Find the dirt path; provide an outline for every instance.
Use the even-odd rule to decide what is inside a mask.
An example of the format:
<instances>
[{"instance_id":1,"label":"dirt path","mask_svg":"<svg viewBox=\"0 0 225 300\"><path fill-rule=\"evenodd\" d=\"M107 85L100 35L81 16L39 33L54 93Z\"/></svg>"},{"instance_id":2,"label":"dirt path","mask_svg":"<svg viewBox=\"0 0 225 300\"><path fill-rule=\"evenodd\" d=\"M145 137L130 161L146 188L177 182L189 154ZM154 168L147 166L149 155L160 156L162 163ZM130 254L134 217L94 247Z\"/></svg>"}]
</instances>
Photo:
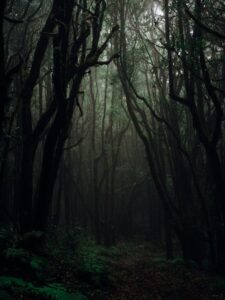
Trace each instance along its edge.
<instances>
[{"instance_id":1,"label":"dirt path","mask_svg":"<svg viewBox=\"0 0 225 300\"><path fill-rule=\"evenodd\" d=\"M109 276L113 286L113 290L108 299L109 300L188 300L194 300L225 299L225 298L220 295L213 295L209 287L209 281L208 277L197 270L190 267L185 266L180 263L175 262L167 263L148 256L144 258L141 253L134 257L130 256L117 259L115 258L111 260L112 272Z\"/></svg>"},{"instance_id":2,"label":"dirt path","mask_svg":"<svg viewBox=\"0 0 225 300\"><path fill-rule=\"evenodd\" d=\"M163 254L151 254L158 252L153 250L142 247L136 247L118 251L118 248L114 253L111 249L100 251L96 257L95 264L99 262L102 258L104 262L105 270L102 274L83 272L78 272L72 263L69 267L66 263L64 271L62 268L61 261L58 265L59 269L53 271L52 273L58 275L53 282L62 282L67 288L71 292L81 291L90 300L225 300L225 278L217 278L210 276L199 270L192 264L184 263L180 258L169 262L162 258Z\"/></svg>"}]
</instances>

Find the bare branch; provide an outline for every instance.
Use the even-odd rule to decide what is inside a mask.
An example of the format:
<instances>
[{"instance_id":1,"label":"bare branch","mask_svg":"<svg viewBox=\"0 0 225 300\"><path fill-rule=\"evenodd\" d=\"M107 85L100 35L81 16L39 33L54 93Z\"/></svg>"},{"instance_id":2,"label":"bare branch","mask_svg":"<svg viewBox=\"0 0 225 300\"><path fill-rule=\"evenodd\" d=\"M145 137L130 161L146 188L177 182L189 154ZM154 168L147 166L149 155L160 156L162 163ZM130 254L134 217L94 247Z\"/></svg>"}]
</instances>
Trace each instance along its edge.
<instances>
[{"instance_id":1,"label":"bare branch","mask_svg":"<svg viewBox=\"0 0 225 300\"><path fill-rule=\"evenodd\" d=\"M97 61L96 65L100 65L98 66L103 65L107 65L111 63L114 59L118 59L120 57L119 53L115 53L115 54L111 56L108 60L104 61Z\"/></svg>"},{"instance_id":2,"label":"bare branch","mask_svg":"<svg viewBox=\"0 0 225 300\"><path fill-rule=\"evenodd\" d=\"M190 12L186 5L185 6L185 10L186 12L196 23L198 25L204 30L209 33L215 36L220 39L225 40L225 35L210 28L204 24L196 17Z\"/></svg>"},{"instance_id":3,"label":"bare branch","mask_svg":"<svg viewBox=\"0 0 225 300\"><path fill-rule=\"evenodd\" d=\"M64 147L64 152L66 150L70 150L76 147L81 143L82 143L84 139L82 136L78 141L73 144L69 146Z\"/></svg>"}]
</instances>

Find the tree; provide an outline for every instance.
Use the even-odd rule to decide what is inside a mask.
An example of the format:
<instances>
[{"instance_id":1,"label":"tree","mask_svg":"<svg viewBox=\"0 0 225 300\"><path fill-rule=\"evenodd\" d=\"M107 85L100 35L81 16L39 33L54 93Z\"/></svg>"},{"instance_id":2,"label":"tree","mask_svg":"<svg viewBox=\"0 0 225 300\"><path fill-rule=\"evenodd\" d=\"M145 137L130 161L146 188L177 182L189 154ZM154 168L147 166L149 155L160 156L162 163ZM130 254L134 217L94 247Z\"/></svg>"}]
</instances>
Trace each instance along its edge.
<instances>
[{"instance_id":1,"label":"tree","mask_svg":"<svg viewBox=\"0 0 225 300\"><path fill-rule=\"evenodd\" d=\"M224 96L224 92L216 82L213 73L213 69L210 65L215 63L215 56L210 54L217 50L217 54L220 58L221 54L220 46L222 37L216 38L216 46L212 46L208 30L203 31L202 25L204 12L209 11L212 7L209 0L204 7L201 0L196 0L191 8L195 11L191 13L187 5L180 1L176 4L172 2L169 8L169 1L165 1L166 34L166 38L168 54L168 66L170 86L170 97L174 100L186 106L190 113L193 121L193 126L202 145L205 153L211 185L214 200L213 205L215 209L214 221L215 227L217 260L216 265L220 268L224 268L223 254L221 257L224 241L224 224L225 218L224 201L225 197L224 182L224 175L222 169L222 164L218 149L222 139L223 107L222 100ZM175 92L175 81L174 77L175 59L176 55L180 59L183 77L183 85L180 93ZM176 34L169 19L172 9L177 13L176 17L178 26L177 31L179 46L177 46L174 34ZM216 15L220 5L214 7L212 15ZM217 70L217 73L222 74L223 70ZM217 37L216 33L209 32Z\"/></svg>"},{"instance_id":2,"label":"tree","mask_svg":"<svg viewBox=\"0 0 225 300\"><path fill-rule=\"evenodd\" d=\"M127 2L121 1L118 15L120 20L121 32L116 41L117 48L121 50L121 57L118 69L126 97L128 109L132 120L139 135L145 146L147 159L150 167L151 173L161 199L167 217L180 242L184 257L200 262L203 255L206 234L210 253L211 261L214 262L214 245L212 222L216 215L209 215L209 194L203 192L207 179L202 180L200 173L200 160L205 169L208 169L203 155L203 150L200 146L204 130L196 135L190 135L190 129L193 121L195 129L203 121L206 127L214 124L214 133L210 133L218 140L213 147L215 151L218 143L221 139L220 135L222 122L221 115L222 106L217 95L220 91L215 87L216 93L212 94L208 86L209 73L204 75L197 73L201 69L203 73L208 71L203 55L199 56L199 68L195 56L201 46L201 39L195 35L196 25L191 17L190 23L181 12L186 6L179 2L171 2L171 20L168 16L168 6L165 6L165 16L159 2L156 8L154 2L146 9L145 3L137 8L135 4L127 6ZM210 168L214 170L215 185L218 189L217 194L222 202L222 178L218 179L218 174L222 176L218 153L206 155ZM198 105L195 104L195 88L197 96L202 95L206 88L208 93L207 102L213 97L212 104L208 107L204 105L203 99L200 99ZM132 39L129 39L130 32L125 30L128 23L133 30ZM192 117L198 115L198 118L190 118L189 112L179 104L185 104L190 110ZM149 7L152 14L155 8L162 12L157 16L148 13ZM143 78L143 73L146 79L146 86L139 82L137 78ZM192 43L191 30L196 38L196 44ZM167 93L177 102L171 103L167 97ZM174 32L169 34L170 38L168 41L168 28ZM142 75L139 68L145 68ZM161 29L165 22L165 32ZM182 98L186 92L187 99ZM168 69L164 68L168 61ZM150 22L149 29L145 28ZM167 58L165 49L169 53ZM196 70L192 69L196 64ZM220 236L220 244L223 243ZM215 57L211 57L215 62ZM214 106L215 110L211 113ZM170 79L168 83L168 74ZM196 84L196 88L192 87Z\"/></svg>"},{"instance_id":3,"label":"tree","mask_svg":"<svg viewBox=\"0 0 225 300\"><path fill-rule=\"evenodd\" d=\"M32 228L44 230L46 227L53 190L59 164L62 154L65 142L67 138L74 109L79 103L78 95L81 82L86 73L91 67L100 65L109 64L117 55L112 55L108 61L99 60L113 34L117 29L116 25L103 41L101 35L106 5L105 1L97 1L94 5L85 0L78 4L73 1L60 1L54 0L48 15L37 39L35 48L31 49L32 53L29 59L30 67L25 77L19 97L22 105L21 117L22 129L22 143L21 147L22 151L20 182L20 189L18 197L19 205L19 218L20 230L24 232L28 231ZM33 102L37 84L40 77L45 76L44 70L46 65L45 60L46 54L51 61L50 68L52 68L52 85L51 98L47 104L44 111L37 121L34 122L34 117ZM38 182L34 185L34 165L36 152L43 134L45 135L43 146L43 157ZM40 1L40 5L44 2Z\"/></svg>"}]
</instances>

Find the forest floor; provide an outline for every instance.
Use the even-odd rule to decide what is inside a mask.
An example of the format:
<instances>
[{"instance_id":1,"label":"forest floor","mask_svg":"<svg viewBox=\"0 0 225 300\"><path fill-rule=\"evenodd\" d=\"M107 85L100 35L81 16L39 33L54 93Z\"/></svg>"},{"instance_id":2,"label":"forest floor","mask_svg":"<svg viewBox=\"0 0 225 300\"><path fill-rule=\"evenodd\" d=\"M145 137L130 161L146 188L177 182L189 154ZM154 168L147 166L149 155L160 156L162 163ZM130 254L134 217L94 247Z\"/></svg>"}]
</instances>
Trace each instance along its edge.
<instances>
[{"instance_id":1,"label":"forest floor","mask_svg":"<svg viewBox=\"0 0 225 300\"><path fill-rule=\"evenodd\" d=\"M47 248L47 255L38 255L30 251L16 247L8 248L1 253L0 284L0 300L16 300L20 299L27 300L225 300L225 278L203 272L192 262L184 262L180 257L167 261L163 253L145 243L140 244L134 243L125 243L109 248L96 245L93 241L82 240L72 245L64 244L63 247L56 243Z\"/></svg>"},{"instance_id":2,"label":"forest floor","mask_svg":"<svg viewBox=\"0 0 225 300\"><path fill-rule=\"evenodd\" d=\"M199 270L194 263L186 263L180 258L168 261L163 258L162 254L145 245L141 245L137 246L124 244L110 249L101 248L96 252L88 255L93 259L87 265L88 271L83 269L78 271L65 264L63 271L62 260L59 264L60 272L57 272L59 280L71 291L79 290L91 300L207 300L214 299L221 300L225 299L225 278L216 276L213 276Z\"/></svg>"}]
</instances>

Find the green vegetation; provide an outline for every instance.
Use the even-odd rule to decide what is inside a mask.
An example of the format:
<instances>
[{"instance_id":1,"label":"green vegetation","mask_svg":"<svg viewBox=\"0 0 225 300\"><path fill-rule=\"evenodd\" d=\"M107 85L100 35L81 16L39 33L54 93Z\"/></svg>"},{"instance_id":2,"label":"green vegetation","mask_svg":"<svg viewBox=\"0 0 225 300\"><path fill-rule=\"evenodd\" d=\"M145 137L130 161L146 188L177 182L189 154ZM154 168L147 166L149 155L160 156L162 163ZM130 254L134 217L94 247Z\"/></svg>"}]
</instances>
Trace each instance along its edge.
<instances>
[{"instance_id":1,"label":"green vegetation","mask_svg":"<svg viewBox=\"0 0 225 300\"><path fill-rule=\"evenodd\" d=\"M3 231L1 231L1 236L0 240L3 241L1 251L1 260L3 267L0 278L0 299L9 300L22 296L29 299L58 300L85 300L88 298L78 291L72 292L68 292L66 288L62 284L58 283L52 282L48 273L48 268L51 260L54 260L54 256L47 258L43 256L37 255L33 252L24 248L19 248L25 244L24 241L31 237L38 236L33 233L28 233L25 237L18 239L13 235L7 233L7 229ZM69 257L68 252L66 257Z\"/></svg>"},{"instance_id":2,"label":"green vegetation","mask_svg":"<svg viewBox=\"0 0 225 300\"><path fill-rule=\"evenodd\" d=\"M225 0L17 0L0 0L0 300L205 300L225 300Z\"/></svg>"},{"instance_id":3,"label":"green vegetation","mask_svg":"<svg viewBox=\"0 0 225 300\"><path fill-rule=\"evenodd\" d=\"M129 242L110 247L103 247L81 232L74 231L68 233L75 246L74 249L67 247L68 240L65 236L64 243L59 240L62 236L52 235L49 240L45 253L52 253L48 256L38 255L31 251L21 247L21 240L16 243L6 243L9 247L2 249L1 258L5 263L0 275L0 300L15 300L21 297L26 300L93 300L110 299L114 300L125 299L157 299L155 295L167 300L172 294L175 300L205 300L218 299L223 300L225 296L225 278L211 276L205 273L193 262L184 260L178 256L170 260L165 259L163 253L157 252L147 243L140 244ZM58 249L55 248L58 243ZM137 295L143 295L138 298Z\"/></svg>"},{"instance_id":4,"label":"green vegetation","mask_svg":"<svg viewBox=\"0 0 225 300\"><path fill-rule=\"evenodd\" d=\"M87 298L81 294L79 293L68 293L64 287L62 285L58 284L50 284L46 286L40 287L35 286L31 283L23 280L19 278L2 276L0 278L0 289L13 293L13 295L17 296L22 294L23 295L29 295L38 299L42 299L63 300L87 300Z\"/></svg>"},{"instance_id":5,"label":"green vegetation","mask_svg":"<svg viewBox=\"0 0 225 300\"><path fill-rule=\"evenodd\" d=\"M78 256L79 266L81 270L94 274L99 275L105 272L105 268L106 262L105 257L101 255L103 248L103 247L96 245L97 244L92 241L88 241L90 242L83 244L82 243L78 249Z\"/></svg>"}]
</instances>

